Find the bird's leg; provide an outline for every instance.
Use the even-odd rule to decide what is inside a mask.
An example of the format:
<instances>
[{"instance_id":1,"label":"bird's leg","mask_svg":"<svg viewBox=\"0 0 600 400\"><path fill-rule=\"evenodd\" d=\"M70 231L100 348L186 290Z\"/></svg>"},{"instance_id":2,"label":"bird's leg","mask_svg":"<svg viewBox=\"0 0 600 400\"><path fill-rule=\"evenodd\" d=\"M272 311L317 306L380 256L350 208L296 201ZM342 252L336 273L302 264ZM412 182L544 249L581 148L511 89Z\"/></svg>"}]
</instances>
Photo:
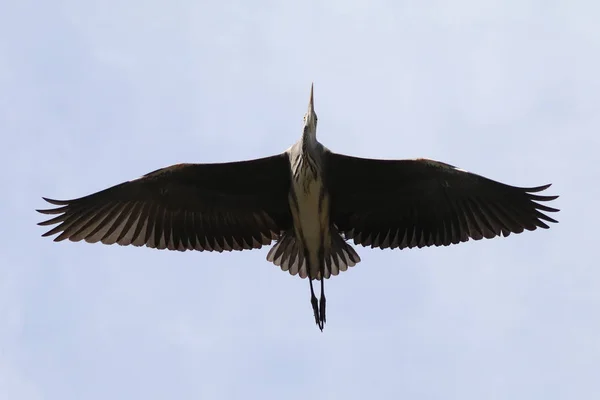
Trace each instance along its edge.
<instances>
[{"instance_id":1,"label":"bird's leg","mask_svg":"<svg viewBox=\"0 0 600 400\"><path fill-rule=\"evenodd\" d=\"M320 313L319 317L320 317L321 326L323 327L326 321L326 311L325 313L326 305L326 300L324 292L324 278L322 275L321 280L321 287L320 300L319 309ZM323 329L322 327L321 330Z\"/></svg>"},{"instance_id":2,"label":"bird's leg","mask_svg":"<svg viewBox=\"0 0 600 400\"><path fill-rule=\"evenodd\" d=\"M312 280L309 276L309 280L311 295L311 302L314 314L316 324L318 325L321 330L323 329L319 318L319 312L317 300L316 295L315 297L312 281Z\"/></svg>"}]
</instances>

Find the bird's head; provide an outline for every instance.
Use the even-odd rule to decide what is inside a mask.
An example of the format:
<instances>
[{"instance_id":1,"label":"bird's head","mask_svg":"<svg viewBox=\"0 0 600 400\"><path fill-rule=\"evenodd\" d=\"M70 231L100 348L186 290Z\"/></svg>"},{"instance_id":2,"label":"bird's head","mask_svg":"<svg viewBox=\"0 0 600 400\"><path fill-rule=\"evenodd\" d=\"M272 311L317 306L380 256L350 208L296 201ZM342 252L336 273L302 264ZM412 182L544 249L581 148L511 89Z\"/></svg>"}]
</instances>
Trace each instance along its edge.
<instances>
[{"instance_id":1,"label":"bird's head","mask_svg":"<svg viewBox=\"0 0 600 400\"><path fill-rule=\"evenodd\" d=\"M310 95L308 109L304 117L304 133L309 134L314 137L316 137L316 131L318 119L314 109L313 85L311 84Z\"/></svg>"}]
</instances>

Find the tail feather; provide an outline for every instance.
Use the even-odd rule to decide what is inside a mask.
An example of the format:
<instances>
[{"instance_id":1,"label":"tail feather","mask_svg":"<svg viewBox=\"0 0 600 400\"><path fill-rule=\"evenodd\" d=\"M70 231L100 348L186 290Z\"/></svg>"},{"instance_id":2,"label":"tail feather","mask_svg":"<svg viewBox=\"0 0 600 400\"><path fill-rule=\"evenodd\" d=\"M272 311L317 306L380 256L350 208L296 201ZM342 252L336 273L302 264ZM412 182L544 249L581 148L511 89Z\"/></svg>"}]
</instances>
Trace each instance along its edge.
<instances>
[{"instance_id":1,"label":"tail feather","mask_svg":"<svg viewBox=\"0 0 600 400\"><path fill-rule=\"evenodd\" d=\"M329 257L326 256L326 266L331 265L325 269L325 279L329 279L331 275L336 276L340 273L357 264L361 259L352 246L347 243L340 235L337 234L332 236L332 242Z\"/></svg>"},{"instance_id":2,"label":"tail feather","mask_svg":"<svg viewBox=\"0 0 600 400\"><path fill-rule=\"evenodd\" d=\"M288 271L292 275L298 275L302 278L308 277L307 268L307 263L303 251L292 233L285 233L279 240L270 250L267 256L267 260L280 267L284 271ZM338 234L333 234L332 239L331 248L324 260L325 269L324 278L329 279L331 275L335 276L360 262L360 258L353 248ZM321 280L320 274L314 279Z\"/></svg>"}]
</instances>

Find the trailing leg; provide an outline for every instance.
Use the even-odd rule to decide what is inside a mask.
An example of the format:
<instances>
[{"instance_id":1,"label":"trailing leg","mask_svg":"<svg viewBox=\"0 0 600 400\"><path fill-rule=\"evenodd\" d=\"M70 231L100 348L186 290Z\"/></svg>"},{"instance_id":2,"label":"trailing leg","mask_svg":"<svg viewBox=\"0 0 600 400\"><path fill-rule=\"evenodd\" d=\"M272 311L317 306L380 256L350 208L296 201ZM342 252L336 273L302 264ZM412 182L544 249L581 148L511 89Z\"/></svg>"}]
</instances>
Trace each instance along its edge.
<instances>
[{"instance_id":1,"label":"trailing leg","mask_svg":"<svg viewBox=\"0 0 600 400\"><path fill-rule=\"evenodd\" d=\"M313 285L312 281L314 281L310 278L309 277L309 282L311 294L311 302L314 314L316 324L318 325L322 332L323 326L320 320L319 306L318 305L317 299L314 293Z\"/></svg>"}]
</instances>

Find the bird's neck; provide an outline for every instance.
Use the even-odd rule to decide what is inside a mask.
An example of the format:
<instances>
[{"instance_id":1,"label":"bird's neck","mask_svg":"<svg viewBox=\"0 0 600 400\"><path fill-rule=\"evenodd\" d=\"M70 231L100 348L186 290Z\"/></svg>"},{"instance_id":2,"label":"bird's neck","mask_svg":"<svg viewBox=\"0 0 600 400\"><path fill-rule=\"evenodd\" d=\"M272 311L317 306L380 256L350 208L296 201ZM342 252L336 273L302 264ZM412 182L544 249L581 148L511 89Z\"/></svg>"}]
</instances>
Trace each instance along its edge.
<instances>
[{"instance_id":1,"label":"bird's neck","mask_svg":"<svg viewBox=\"0 0 600 400\"><path fill-rule=\"evenodd\" d=\"M316 132L312 131L305 130L302 137L302 148L303 152L307 152L311 153L314 152L317 147L318 142L317 141L316 136Z\"/></svg>"},{"instance_id":2,"label":"bird's neck","mask_svg":"<svg viewBox=\"0 0 600 400\"><path fill-rule=\"evenodd\" d=\"M308 181L316 179L319 172L319 164L321 159L318 148L319 145L316 139L316 135L305 131L300 141L294 146L296 150L291 150L294 155L292 162L293 175L296 181Z\"/></svg>"}]
</instances>

